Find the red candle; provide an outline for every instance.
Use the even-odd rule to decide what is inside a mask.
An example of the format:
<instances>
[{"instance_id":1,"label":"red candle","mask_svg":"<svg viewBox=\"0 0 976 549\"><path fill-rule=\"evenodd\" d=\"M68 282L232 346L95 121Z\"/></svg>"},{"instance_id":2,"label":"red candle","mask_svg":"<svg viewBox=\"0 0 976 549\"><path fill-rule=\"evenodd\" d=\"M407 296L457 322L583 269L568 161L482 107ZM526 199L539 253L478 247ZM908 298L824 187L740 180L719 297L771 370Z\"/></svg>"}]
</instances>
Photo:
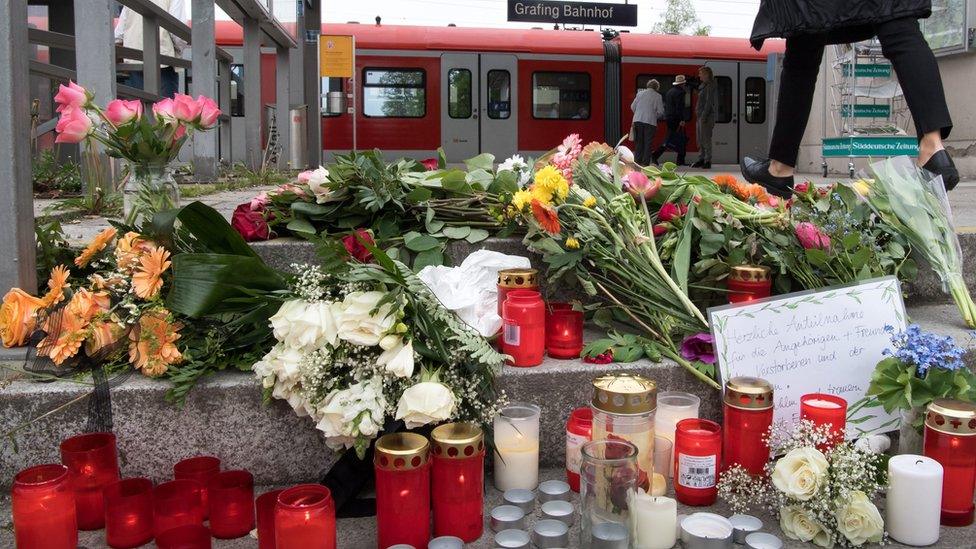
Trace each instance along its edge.
<instances>
[{"instance_id":1,"label":"red candle","mask_svg":"<svg viewBox=\"0 0 976 549\"><path fill-rule=\"evenodd\" d=\"M257 522L257 532L259 545L259 549L276 549L274 521L275 523L275 511L279 495L284 491L282 490L274 490L263 494L257 498L256 502Z\"/></svg>"},{"instance_id":2,"label":"red candle","mask_svg":"<svg viewBox=\"0 0 976 549\"><path fill-rule=\"evenodd\" d=\"M749 302L771 296L772 281L770 268L764 266L744 265L731 267L727 283L729 303Z\"/></svg>"},{"instance_id":3,"label":"red candle","mask_svg":"<svg viewBox=\"0 0 976 549\"><path fill-rule=\"evenodd\" d=\"M379 547L384 548L398 544L407 544L417 547L424 547L430 539L431 486L430 481L429 443L424 436L413 433L395 433L381 436L375 443L374 461L376 494L376 508L377 536Z\"/></svg>"},{"instance_id":4,"label":"red candle","mask_svg":"<svg viewBox=\"0 0 976 549\"><path fill-rule=\"evenodd\" d=\"M593 413L592 408L588 406L574 409L567 420L566 433L566 463L567 481L573 491L580 492L580 469L582 462L581 447L591 440L592 433Z\"/></svg>"},{"instance_id":5,"label":"red candle","mask_svg":"<svg viewBox=\"0 0 976 549\"><path fill-rule=\"evenodd\" d=\"M942 503L941 524L948 526L967 526L974 522L974 483L976 483L976 404L947 399L938 399L928 405L926 412L923 449L924 455L938 461L943 467Z\"/></svg>"},{"instance_id":6,"label":"red candle","mask_svg":"<svg viewBox=\"0 0 976 549\"><path fill-rule=\"evenodd\" d=\"M275 536L277 549L337 549L335 506L330 491L325 486L309 484L305 484L286 489L279 495L275 515Z\"/></svg>"},{"instance_id":7,"label":"red candle","mask_svg":"<svg viewBox=\"0 0 976 549\"><path fill-rule=\"evenodd\" d=\"M106 486L103 492L105 507L105 520L106 542L111 548L124 549L137 547L147 543L153 539L154 530L153 503L153 482L146 478L127 478Z\"/></svg>"},{"instance_id":8,"label":"red candle","mask_svg":"<svg viewBox=\"0 0 976 549\"><path fill-rule=\"evenodd\" d=\"M575 359L579 357L583 347L583 311L576 311L570 308L560 307L547 310L545 334L547 355L557 359ZM552 304L560 306L569 304Z\"/></svg>"},{"instance_id":9,"label":"red candle","mask_svg":"<svg viewBox=\"0 0 976 549\"><path fill-rule=\"evenodd\" d=\"M499 317L503 317L503 305L509 292L516 289L538 290L538 270L530 268L512 268L498 271L497 292L497 313Z\"/></svg>"},{"instance_id":10,"label":"red candle","mask_svg":"<svg viewBox=\"0 0 976 549\"><path fill-rule=\"evenodd\" d=\"M821 448L822 451L845 440L847 404L845 399L837 396L823 393L812 393L800 397L800 420L810 420L817 426L829 425L833 442L826 448Z\"/></svg>"},{"instance_id":11,"label":"red candle","mask_svg":"<svg viewBox=\"0 0 976 549\"><path fill-rule=\"evenodd\" d=\"M208 485L211 478L215 475L220 472L221 463L220 459L212 456L196 456L182 460L174 465L174 478L178 480L183 479L195 480L200 484L201 490L201 500L204 512L204 519L208 518L209 514L208 491Z\"/></svg>"},{"instance_id":12,"label":"red candle","mask_svg":"<svg viewBox=\"0 0 976 549\"><path fill-rule=\"evenodd\" d=\"M78 526L80 530L96 530L104 527L105 519L102 491L104 487L120 478L116 446L116 437L112 432L80 434L65 440L60 445L62 463L68 468L70 481L75 498Z\"/></svg>"},{"instance_id":13,"label":"red candle","mask_svg":"<svg viewBox=\"0 0 976 549\"><path fill-rule=\"evenodd\" d=\"M15 475L12 488L12 514L17 549L76 549L78 542L78 532L74 496L70 485L68 469L61 464L46 464L32 467L24 470Z\"/></svg>"},{"instance_id":14,"label":"red candle","mask_svg":"<svg viewBox=\"0 0 976 549\"><path fill-rule=\"evenodd\" d=\"M153 493L155 529L158 541L159 534L176 527L187 525L201 525L204 519L204 513L201 501L201 485L196 481L183 479L162 483L156 487Z\"/></svg>"},{"instance_id":15,"label":"red candle","mask_svg":"<svg viewBox=\"0 0 976 549\"><path fill-rule=\"evenodd\" d=\"M485 449L482 429L473 423L450 423L435 428L430 436L433 442L432 455L432 492L435 536L455 536L466 542L473 542L480 538L483 532L484 464Z\"/></svg>"},{"instance_id":16,"label":"red candle","mask_svg":"<svg viewBox=\"0 0 976 549\"><path fill-rule=\"evenodd\" d=\"M507 298L503 306L503 331L501 348L502 352L512 357L511 365L519 367L528 367L542 364L545 348L545 308L539 292L530 290L515 290L508 293Z\"/></svg>"},{"instance_id":17,"label":"red candle","mask_svg":"<svg viewBox=\"0 0 976 549\"><path fill-rule=\"evenodd\" d=\"M199 524L193 525L185 525L169 529L161 533L156 535L156 543L157 549L212 549L212 541L210 531L207 527Z\"/></svg>"},{"instance_id":18,"label":"red candle","mask_svg":"<svg viewBox=\"0 0 976 549\"><path fill-rule=\"evenodd\" d=\"M766 437L773 420L773 390L771 385L763 379L742 376L732 378L726 383L724 398L723 449L724 466L726 469L733 465L740 465L753 475L763 475L770 456L770 451Z\"/></svg>"},{"instance_id":19,"label":"red candle","mask_svg":"<svg viewBox=\"0 0 976 549\"><path fill-rule=\"evenodd\" d=\"M241 537L248 534L255 526L255 511L252 473L244 470L233 470L219 473L211 478L208 487L209 509L209 525L214 537L222 539L229 539Z\"/></svg>"},{"instance_id":20,"label":"red candle","mask_svg":"<svg viewBox=\"0 0 976 549\"><path fill-rule=\"evenodd\" d=\"M690 418L679 421L676 426L674 446L674 487L677 500L687 505L696 506L706 506L714 504L717 498L717 486L722 447L721 426L713 421L697 418Z\"/></svg>"}]
</instances>

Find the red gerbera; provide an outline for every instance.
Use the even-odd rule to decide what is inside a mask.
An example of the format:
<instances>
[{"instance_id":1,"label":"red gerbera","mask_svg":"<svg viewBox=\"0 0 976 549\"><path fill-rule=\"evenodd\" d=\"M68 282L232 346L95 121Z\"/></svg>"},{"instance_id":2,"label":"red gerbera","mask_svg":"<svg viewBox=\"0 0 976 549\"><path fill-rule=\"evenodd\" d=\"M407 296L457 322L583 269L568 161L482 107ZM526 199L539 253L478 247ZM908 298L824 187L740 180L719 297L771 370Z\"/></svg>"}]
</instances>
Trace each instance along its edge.
<instances>
[{"instance_id":1,"label":"red gerbera","mask_svg":"<svg viewBox=\"0 0 976 549\"><path fill-rule=\"evenodd\" d=\"M556 235L560 233L561 228L557 212L553 207L544 205L538 200L533 199L531 203L532 212L536 220L543 230L551 234Z\"/></svg>"}]
</instances>

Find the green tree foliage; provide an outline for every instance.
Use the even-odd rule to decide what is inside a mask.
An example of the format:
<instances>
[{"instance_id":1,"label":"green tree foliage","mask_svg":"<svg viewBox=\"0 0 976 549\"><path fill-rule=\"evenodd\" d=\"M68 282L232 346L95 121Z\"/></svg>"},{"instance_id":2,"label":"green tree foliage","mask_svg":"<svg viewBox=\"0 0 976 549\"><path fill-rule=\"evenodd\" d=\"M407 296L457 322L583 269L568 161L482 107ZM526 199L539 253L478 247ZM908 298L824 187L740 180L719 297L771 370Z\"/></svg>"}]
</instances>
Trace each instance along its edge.
<instances>
[{"instance_id":1,"label":"green tree foliage","mask_svg":"<svg viewBox=\"0 0 976 549\"><path fill-rule=\"evenodd\" d=\"M654 26L652 30L655 33L676 35L681 34L688 34L700 36L707 36L710 32L710 26L702 25L696 13L692 0L667 0L664 12L658 22Z\"/></svg>"}]
</instances>

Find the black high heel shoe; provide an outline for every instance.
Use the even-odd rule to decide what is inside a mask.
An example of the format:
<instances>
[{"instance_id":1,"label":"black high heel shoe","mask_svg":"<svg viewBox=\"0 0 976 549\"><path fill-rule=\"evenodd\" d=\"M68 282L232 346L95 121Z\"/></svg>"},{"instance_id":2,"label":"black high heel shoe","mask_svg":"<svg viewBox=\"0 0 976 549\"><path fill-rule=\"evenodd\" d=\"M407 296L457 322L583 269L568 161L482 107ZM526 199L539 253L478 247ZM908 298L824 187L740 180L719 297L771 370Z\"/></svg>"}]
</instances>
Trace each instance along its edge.
<instances>
[{"instance_id":1,"label":"black high heel shoe","mask_svg":"<svg viewBox=\"0 0 976 549\"><path fill-rule=\"evenodd\" d=\"M936 152L922 167L933 174L942 176L943 183L946 191L950 191L958 185L960 179L958 171L952 159L944 149Z\"/></svg>"},{"instance_id":2,"label":"black high heel shoe","mask_svg":"<svg viewBox=\"0 0 976 549\"><path fill-rule=\"evenodd\" d=\"M769 193L781 198L788 199L793 196L794 176L781 177L773 176L769 171L770 160L761 161L748 157L744 157L740 165L741 172L745 179L751 183L762 185Z\"/></svg>"}]
</instances>

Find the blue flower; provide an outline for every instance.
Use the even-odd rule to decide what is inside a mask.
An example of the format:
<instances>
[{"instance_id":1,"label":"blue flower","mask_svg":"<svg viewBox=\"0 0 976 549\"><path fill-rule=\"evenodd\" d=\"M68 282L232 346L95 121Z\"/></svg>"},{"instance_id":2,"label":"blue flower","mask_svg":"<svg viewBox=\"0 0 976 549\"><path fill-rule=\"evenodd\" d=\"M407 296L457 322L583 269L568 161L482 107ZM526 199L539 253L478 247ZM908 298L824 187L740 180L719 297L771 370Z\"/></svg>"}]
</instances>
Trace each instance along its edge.
<instances>
[{"instance_id":1,"label":"blue flower","mask_svg":"<svg viewBox=\"0 0 976 549\"><path fill-rule=\"evenodd\" d=\"M940 336L936 334L922 331L918 325L912 324L904 332L895 332L892 326L884 326L885 332L890 333L892 343L895 349L885 349L883 355L894 357L903 363L915 367L917 377L924 378L930 368L938 368L946 370L955 370L965 367L963 360L964 350L956 345L954 339L949 336Z\"/></svg>"}]
</instances>

